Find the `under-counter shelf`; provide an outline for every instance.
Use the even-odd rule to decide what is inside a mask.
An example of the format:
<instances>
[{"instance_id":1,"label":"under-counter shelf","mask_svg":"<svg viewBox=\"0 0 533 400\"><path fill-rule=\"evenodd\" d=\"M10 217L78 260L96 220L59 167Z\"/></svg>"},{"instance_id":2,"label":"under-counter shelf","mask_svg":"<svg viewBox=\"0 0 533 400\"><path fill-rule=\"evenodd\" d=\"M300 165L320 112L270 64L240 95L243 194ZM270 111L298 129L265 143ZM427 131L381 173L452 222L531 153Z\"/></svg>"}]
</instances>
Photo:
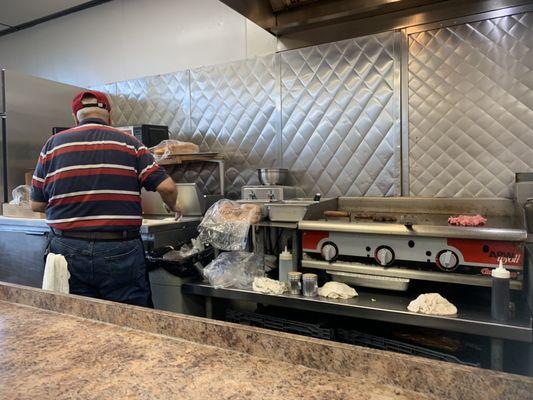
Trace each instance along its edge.
<instances>
[{"instance_id":1,"label":"under-counter shelf","mask_svg":"<svg viewBox=\"0 0 533 400\"><path fill-rule=\"evenodd\" d=\"M210 298L220 298L252 302L330 314L424 327L483 336L494 338L519 341L533 343L533 319L524 303L516 316L505 323L494 321L490 315L490 306L482 307L465 302L458 305L459 313L455 316L441 316L412 313L407 310L407 306L412 299L409 293L386 292L362 288L357 288L359 296L346 300L338 300L287 294L279 295L268 295L248 290L230 288L216 289L205 283L188 283L182 286L183 293L198 295Z\"/></svg>"}]
</instances>

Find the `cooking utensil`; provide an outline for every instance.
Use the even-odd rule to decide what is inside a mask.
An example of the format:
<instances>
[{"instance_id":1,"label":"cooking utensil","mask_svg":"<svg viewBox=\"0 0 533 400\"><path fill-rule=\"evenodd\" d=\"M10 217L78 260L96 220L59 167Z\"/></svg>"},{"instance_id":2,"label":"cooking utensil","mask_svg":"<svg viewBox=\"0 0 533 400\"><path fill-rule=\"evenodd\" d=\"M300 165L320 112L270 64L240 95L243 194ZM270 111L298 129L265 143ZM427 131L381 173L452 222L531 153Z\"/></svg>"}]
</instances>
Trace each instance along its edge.
<instances>
[{"instance_id":1,"label":"cooking utensil","mask_svg":"<svg viewBox=\"0 0 533 400\"><path fill-rule=\"evenodd\" d=\"M529 198L526 202L524 208L525 208L526 224L528 232L533 232L533 198Z\"/></svg>"},{"instance_id":2,"label":"cooking utensil","mask_svg":"<svg viewBox=\"0 0 533 400\"><path fill-rule=\"evenodd\" d=\"M288 169L282 168L262 168L258 169L258 173L259 181L264 185L281 185L285 184L287 177L288 173Z\"/></svg>"},{"instance_id":3,"label":"cooking utensil","mask_svg":"<svg viewBox=\"0 0 533 400\"><path fill-rule=\"evenodd\" d=\"M349 212L345 211L324 211L324 216L328 218L350 218L351 216Z\"/></svg>"},{"instance_id":4,"label":"cooking utensil","mask_svg":"<svg viewBox=\"0 0 533 400\"><path fill-rule=\"evenodd\" d=\"M375 222L397 222L397 218L393 216L389 215L382 214L364 213L351 213L348 211L324 211L324 216L327 218L349 218L349 221L356 220L367 220ZM400 222L408 227L412 226L411 220L404 222Z\"/></svg>"}]
</instances>

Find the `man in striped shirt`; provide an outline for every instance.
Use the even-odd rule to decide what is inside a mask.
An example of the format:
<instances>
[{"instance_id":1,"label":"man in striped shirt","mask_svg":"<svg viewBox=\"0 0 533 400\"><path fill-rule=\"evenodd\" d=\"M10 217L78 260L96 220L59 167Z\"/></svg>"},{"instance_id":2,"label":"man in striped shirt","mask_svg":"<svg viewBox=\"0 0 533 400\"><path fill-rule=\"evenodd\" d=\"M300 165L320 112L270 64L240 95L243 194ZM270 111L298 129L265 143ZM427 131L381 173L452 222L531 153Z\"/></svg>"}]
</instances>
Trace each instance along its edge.
<instances>
[{"instance_id":1,"label":"man in striped shirt","mask_svg":"<svg viewBox=\"0 0 533 400\"><path fill-rule=\"evenodd\" d=\"M51 229L50 252L66 256L70 275L70 293L139 305L147 306L151 304L150 290L143 248L139 233L142 217L140 193L141 187L151 191L157 191L170 209L178 212L176 184L155 161L148 149L134 137L109 126L111 107L105 94L95 91L85 91L78 94L72 102L72 110L77 126L52 136L42 148L32 181L31 204L33 211L46 212L46 220Z\"/></svg>"}]
</instances>

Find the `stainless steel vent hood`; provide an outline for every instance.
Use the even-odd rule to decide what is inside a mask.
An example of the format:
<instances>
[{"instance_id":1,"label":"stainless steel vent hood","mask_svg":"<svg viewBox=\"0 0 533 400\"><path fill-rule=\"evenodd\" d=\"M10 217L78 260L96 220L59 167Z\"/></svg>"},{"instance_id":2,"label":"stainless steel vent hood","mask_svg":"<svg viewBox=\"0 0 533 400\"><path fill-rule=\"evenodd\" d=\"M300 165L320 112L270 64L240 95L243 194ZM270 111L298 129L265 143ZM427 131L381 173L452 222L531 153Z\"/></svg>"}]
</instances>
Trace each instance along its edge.
<instances>
[{"instance_id":1,"label":"stainless steel vent hood","mask_svg":"<svg viewBox=\"0 0 533 400\"><path fill-rule=\"evenodd\" d=\"M360 32L354 32L364 34L450 19L530 3L531 0L415 0L253 0L219 0L270 32L280 37L321 27L349 23L357 25L361 24Z\"/></svg>"}]
</instances>

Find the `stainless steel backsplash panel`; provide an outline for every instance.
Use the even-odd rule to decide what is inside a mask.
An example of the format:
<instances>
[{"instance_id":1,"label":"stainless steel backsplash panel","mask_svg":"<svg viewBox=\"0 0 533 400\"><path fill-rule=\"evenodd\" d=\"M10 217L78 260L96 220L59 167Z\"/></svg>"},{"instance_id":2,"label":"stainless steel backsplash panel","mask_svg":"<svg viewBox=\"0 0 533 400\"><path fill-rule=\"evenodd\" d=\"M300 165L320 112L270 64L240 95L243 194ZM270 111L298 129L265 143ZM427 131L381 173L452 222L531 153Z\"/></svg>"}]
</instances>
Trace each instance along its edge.
<instances>
[{"instance_id":1,"label":"stainless steel backsplash panel","mask_svg":"<svg viewBox=\"0 0 533 400\"><path fill-rule=\"evenodd\" d=\"M513 197L514 172L531 171L533 167L533 13L525 13L412 34L409 37L409 144L410 194L418 196Z\"/></svg>"},{"instance_id":2,"label":"stainless steel backsplash panel","mask_svg":"<svg viewBox=\"0 0 533 400\"><path fill-rule=\"evenodd\" d=\"M111 94L113 105L113 125L127 125L145 123L168 124L174 137L199 143L201 150L221 152L226 160L226 195L239 198L241 187L246 184L258 184L256 168L285 166L296 170L291 183L304 187L308 195L318 192L328 195L392 195L396 193L399 166L394 157L394 135L399 135L395 115L398 111L399 92L394 89L394 73L398 66L395 57L395 36L392 32L273 55L175 73L120 82L95 88ZM218 173L212 164L198 164L175 169L172 176L178 181L197 181L210 194L218 191ZM281 112L284 117L282 130Z\"/></svg>"},{"instance_id":3,"label":"stainless steel backsplash panel","mask_svg":"<svg viewBox=\"0 0 533 400\"><path fill-rule=\"evenodd\" d=\"M395 59L395 33L389 32L281 53L283 166L291 171L293 183L303 187L308 195L319 192L326 196L395 195L398 176L394 153L395 135L399 135L399 126L395 117L400 94L394 90L395 68L400 68Z\"/></svg>"},{"instance_id":4,"label":"stainless steel backsplash panel","mask_svg":"<svg viewBox=\"0 0 533 400\"><path fill-rule=\"evenodd\" d=\"M117 126L144 124L160 124L169 126L172 137L179 139L190 130L189 121L190 105L189 82L189 71L182 71L173 73L153 76L116 83L116 95L114 100L115 106L112 112L113 124Z\"/></svg>"},{"instance_id":5,"label":"stainless steel backsplash panel","mask_svg":"<svg viewBox=\"0 0 533 400\"><path fill-rule=\"evenodd\" d=\"M400 166L405 163L404 188L410 195L453 197L513 197L514 172L533 171L533 13L523 13L410 34L406 38L402 62L406 60L403 110L409 118L404 118L404 157L400 158L400 33L389 32L219 65L109 84L96 88L111 95L113 125L149 123L169 125L173 138L194 141L205 151L221 152L226 159L226 195L238 198L242 184L258 184L255 168L284 166L292 171L290 183L303 187L308 196L320 191L325 196L383 196L400 195ZM178 181L197 182L209 193L216 193L219 185L216 166L206 163L175 168L172 176Z\"/></svg>"},{"instance_id":6,"label":"stainless steel backsplash panel","mask_svg":"<svg viewBox=\"0 0 533 400\"><path fill-rule=\"evenodd\" d=\"M243 184L259 184L256 169L260 167L270 167L279 165L279 87L278 83L279 55L272 55L230 63L200 68L191 70L191 129L188 139L198 144L203 151L212 151L222 153L226 161L227 196L238 198Z\"/></svg>"}]
</instances>

